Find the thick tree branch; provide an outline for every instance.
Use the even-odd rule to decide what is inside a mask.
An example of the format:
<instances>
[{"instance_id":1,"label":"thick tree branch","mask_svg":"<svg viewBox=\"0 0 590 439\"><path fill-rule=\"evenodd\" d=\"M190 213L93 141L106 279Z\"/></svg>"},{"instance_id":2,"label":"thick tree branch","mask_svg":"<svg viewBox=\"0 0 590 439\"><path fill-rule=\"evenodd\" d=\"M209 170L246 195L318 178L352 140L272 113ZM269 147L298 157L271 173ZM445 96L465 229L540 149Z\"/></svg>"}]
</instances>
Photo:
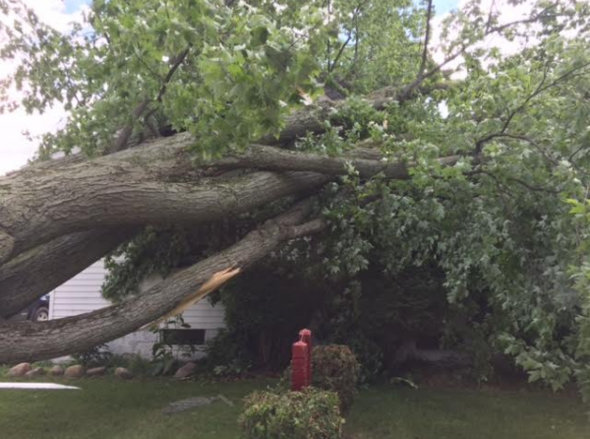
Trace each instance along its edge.
<instances>
[{"instance_id":1,"label":"thick tree branch","mask_svg":"<svg viewBox=\"0 0 590 439\"><path fill-rule=\"evenodd\" d=\"M120 151L126 148L129 140L133 132L133 123L129 123L121 129L116 139L111 148L110 152L112 153ZM134 122L141 117L149 106L150 100L145 99L140 102L132 112L132 118Z\"/></svg>"},{"instance_id":2,"label":"thick tree branch","mask_svg":"<svg viewBox=\"0 0 590 439\"><path fill-rule=\"evenodd\" d=\"M22 254L0 267L0 317L10 317L23 309L35 300L59 286L114 249L133 235L134 231L125 229L121 230L101 229L85 232L75 233L58 238Z\"/></svg>"},{"instance_id":3,"label":"thick tree branch","mask_svg":"<svg viewBox=\"0 0 590 439\"><path fill-rule=\"evenodd\" d=\"M246 211L287 195L321 186L333 176L347 173L351 163L365 179L381 172L387 178L404 179L409 177L407 168L413 164L393 163L357 158L343 159L293 152L262 146L252 146L249 151L237 157L221 160L218 165L229 167L280 171L285 173L253 172L238 176L207 178L203 168L192 167L186 148L195 142L187 133L155 141L148 145L121 152L86 162L76 162L55 168L44 167L38 171L31 169L0 180L0 226L7 236L0 244L5 253L4 260L64 234L100 227L133 226L173 222L206 222ZM440 158L443 165L455 164L459 156Z\"/></svg>"},{"instance_id":4,"label":"thick tree branch","mask_svg":"<svg viewBox=\"0 0 590 439\"><path fill-rule=\"evenodd\" d=\"M322 230L321 221L304 222L310 212L310 203L302 202L283 214L251 232L239 242L225 250L173 275L140 295L132 297L118 304L89 313L67 318L46 322L0 323L0 363L15 363L23 361L34 361L53 358L74 352L86 350L96 345L117 338L134 331L176 308L186 297L193 293L216 273L231 268L239 268L243 271L276 249L283 241Z\"/></svg>"},{"instance_id":5,"label":"thick tree branch","mask_svg":"<svg viewBox=\"0 0 590 439\"><path fill-rule=\"evenodd\" d=\"M287 195L318 187L330 180L326 176L304 172L279 174L260 172L226 178L202 178L187 159L185 148L191 141L187 134L157 141L148 146L65 167L55 172L42 172L33 176L30 171L25 179L18 176L0 179L0 227L15 241L11 257L64 234L91 228L127 225L159 224L172 222L191 223L207 222L250 210Z\"/></svg>"},{"instance_id":6,"label":"thick tree branch","mask_svg":"<svg viewBox=\"0 0 590 439\"><path fill-rule=\"evenodd\" d=\"M391 162L379 160L352 157L348 158L321 156L314 154L290 151L262 145L253 145L248 151L240 155L224 159L217 163L218 166L233 168L252 168L279 171L306 171L330 175L344 175L348 173L351 166L357 171L362 178L369 178L378 174L390 179L410 179L409 168L414 167L415 163ZM462 156L456 156L443 157L438 160L444 166L453 166Z\"/></svg>"}]
</instances>

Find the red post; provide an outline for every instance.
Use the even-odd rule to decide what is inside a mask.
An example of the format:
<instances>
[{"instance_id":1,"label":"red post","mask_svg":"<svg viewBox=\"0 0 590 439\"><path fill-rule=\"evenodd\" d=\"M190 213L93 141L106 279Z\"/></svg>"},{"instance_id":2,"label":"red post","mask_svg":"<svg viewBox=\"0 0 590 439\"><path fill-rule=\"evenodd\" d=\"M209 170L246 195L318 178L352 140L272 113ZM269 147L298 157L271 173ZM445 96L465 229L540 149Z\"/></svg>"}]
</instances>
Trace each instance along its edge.
<instances>
[{"instance_id":1,"label":"red post","mask_svg":"<svg viewBox=\"0 0 590 439\"><path fill-rule=\"evenodd\" d=\"M307 371L308 353L308 345L302 341L298 341L292 345L292 359L291 366L292 370L291 383L291 390L295 391L299 391L308 385Z\"/></svg>"},{"instance_id":2,"label":"red post","mask_svg":"<svg viewBox=\"0 0 590 439\"><path fill-rule=\"evenodd\" d=\"M299 332L300 337L300 341L301 341L307 344L308 353L307 358L307 384L309 387L312 383L312 332L308 329L304 329Z\"/></svg>"}]
</instances>

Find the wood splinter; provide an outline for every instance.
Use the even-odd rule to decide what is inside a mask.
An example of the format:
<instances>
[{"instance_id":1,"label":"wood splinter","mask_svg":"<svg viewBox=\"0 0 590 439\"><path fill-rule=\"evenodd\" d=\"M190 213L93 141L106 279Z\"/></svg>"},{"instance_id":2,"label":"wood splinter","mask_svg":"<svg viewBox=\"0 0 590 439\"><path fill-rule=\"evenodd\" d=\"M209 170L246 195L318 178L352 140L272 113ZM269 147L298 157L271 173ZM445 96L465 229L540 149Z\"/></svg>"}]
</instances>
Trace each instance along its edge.
<instances>
[{"instance_id":1,"label":"wood splinter","mask_svg":"<svg viewBox=\"0 0 590 439\"><path fill-rule=\"evenodd\" d=\"M228 281L239 273L242 269L238 268L228 268L215 273L206 281L201 286L197 291L186 298L176 307L171 311L153 322L140 329L152 328L156 327L167 319L181 314L189 307L193 305L206 296L219 288Z\"/></svg>"}]
</instances>

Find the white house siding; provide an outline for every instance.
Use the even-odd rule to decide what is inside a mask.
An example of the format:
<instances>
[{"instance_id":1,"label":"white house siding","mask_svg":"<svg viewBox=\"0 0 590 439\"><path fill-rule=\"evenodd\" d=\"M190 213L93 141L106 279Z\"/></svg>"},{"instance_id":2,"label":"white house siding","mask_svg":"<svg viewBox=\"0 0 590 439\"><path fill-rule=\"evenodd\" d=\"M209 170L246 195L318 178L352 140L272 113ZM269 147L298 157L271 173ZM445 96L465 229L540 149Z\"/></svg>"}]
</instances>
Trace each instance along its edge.
<instances>
[{"instance_id":1,"label":"white house siding","mask_svg":"<svg viewBox=\"0 0 590 439\"><path fill-rule=\"evenodd\" d=\"M101 296L101 286L107 273L102 260L92 265L56 289L51 293L49 319L56 319L72 316L102 308L111 304ZM184 321L193 329L205 329L205 340L209 340L216 335L219 330L224 327L224 311L221 305L213 306L206 300L202 300L185 311L183 315ZM134 333L113 341L109 343L109 347L112 352L117 354L134 353L147 357L151 356L153 344L156 340L156 335L146 330L141 330ZM162 280L161 277L153 276L143 282L140 289L146 289Z\"/></svg>"},{"instance_id":2,"label":"white house siding","mask_svg":"<svg viewBox=\"0 0 590 439\"><path fill-rule=\"evenodd\" d=\"M101 292L101 286L107 273L102 260L95 263L82 272L77 275L54 290L51 294L50 301L50 319L57 319L72 316L92 311L108 306L109 302L102 297Z\"/></svg>"}]
</instances>

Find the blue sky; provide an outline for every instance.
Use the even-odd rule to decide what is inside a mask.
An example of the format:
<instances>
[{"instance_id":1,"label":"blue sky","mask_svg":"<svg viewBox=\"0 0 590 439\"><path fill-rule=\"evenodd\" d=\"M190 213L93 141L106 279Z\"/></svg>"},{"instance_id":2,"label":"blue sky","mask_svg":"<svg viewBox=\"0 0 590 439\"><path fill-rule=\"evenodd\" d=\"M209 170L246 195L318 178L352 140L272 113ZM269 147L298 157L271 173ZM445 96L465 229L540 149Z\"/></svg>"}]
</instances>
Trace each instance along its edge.
<instances>
[{"instance_id":1,"label":"blue sky","mask_svg":"<svg viewBox=\"0 0 590 439\"><path fill-rule=\"evenodd\" d=\"M440 14L445 13L457 8L458 2L458 0L434 0L434 4L435 8L437 14Z\"/></svg>"},{"instance_id":2,"label":"blue sky","mask_svg":"<svg viewBox=\"0 0 590 439\"><path fill-rule=\"evenodd\" d=\"M66 9L65 12L69 14L73 13L80 9L81 6L85 4L89 4L91 0L65 0L65 5Z\"/></svg>"},{"instance_id":3,"label":"blue sky","mask_svg":"<svg viewBox=\"0 0 590 439\"><path fill-rule=\"evenodd\" d=\"M458 0L434 0L434 4L436 9L437 14L445 13L457 7ZM81 5L90 3L90 0L65 0L66 12L68 14L76 12L80 7Z\"/></svg>"}]
</instances>

